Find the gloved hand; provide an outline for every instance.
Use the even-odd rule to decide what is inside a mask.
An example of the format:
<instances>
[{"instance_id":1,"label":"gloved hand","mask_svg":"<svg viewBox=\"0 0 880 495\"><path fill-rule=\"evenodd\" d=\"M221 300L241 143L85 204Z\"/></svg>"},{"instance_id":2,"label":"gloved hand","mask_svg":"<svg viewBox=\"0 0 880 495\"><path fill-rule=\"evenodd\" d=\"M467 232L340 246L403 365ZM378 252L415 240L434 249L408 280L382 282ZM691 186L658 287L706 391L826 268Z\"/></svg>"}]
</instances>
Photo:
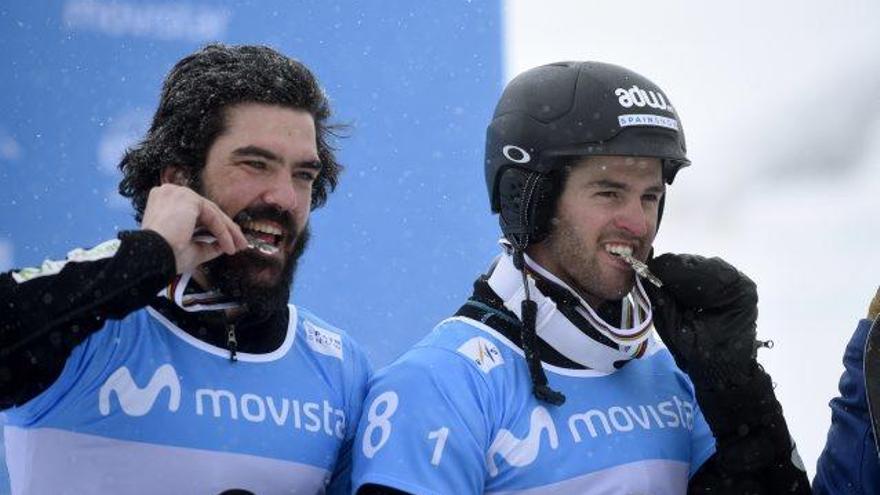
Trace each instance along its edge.
<instances>
[{"instance_id":1,"label":"gloved hand","mask_svg":"<svg viewBox=\"0 0 880 495\"><path fill-rule=\"evenodd\" d=\"M757 366L755 359L756 351L757 289L753 281L720 258L705 258L700 256L664 254L647 262L649 268L663 283L662 289L646 283L645 288L653 304L655 328L675 359L677 366L690 375L693 382L704 387L726 389L745 382L752 378Z\"/></svg>"},{"instance_id":2,"label":"gloved hand","mask_svg":"<svg viewBox=\"0 0 880 495\"><path fill-rule=\"evenodd\" d=\"M775 397L772 381L757 362L756 353L759 343L756 336L757 304L757 288L752 280L722 259L688 255L665 254L648 261L649 269L664 283L662 288L644 284L653 305L655 329L669 349L679 367L690 376L695 388L697 401L716 439L717 466L732 480L759 480L768 493L810 493L805 471L792 442L779 404Z\"/></svg>"}]
</instances>

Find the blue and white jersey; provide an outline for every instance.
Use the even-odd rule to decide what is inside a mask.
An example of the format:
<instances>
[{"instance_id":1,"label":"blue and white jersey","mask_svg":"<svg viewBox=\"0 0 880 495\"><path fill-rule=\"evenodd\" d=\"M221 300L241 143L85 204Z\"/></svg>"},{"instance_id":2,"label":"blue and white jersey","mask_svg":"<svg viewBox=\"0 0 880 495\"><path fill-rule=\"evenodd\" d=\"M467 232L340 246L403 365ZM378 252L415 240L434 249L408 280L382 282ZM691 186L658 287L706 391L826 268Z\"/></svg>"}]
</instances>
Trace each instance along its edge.
<instances>
[{"instance_id":1,"label":"blue and white jersey","mask_svg":"<svg viewBox=\"0 0 880 495\"><path fill-rule=\"evenodd\" d=\"M574 370L543 364L552 387L566 395L567 401L559 407L540 402L532 396L532 384L522 351L502 335L484 324L457 316L441 323L419 344L372 378L354 446L353 485L378 484L418 494L540 493L571 494L583 493L672 495L685 494L689 478L714 451L714 439L695 401L693 387L687 376L676 367L669 351L652 337L645 355L616 371Z\"/></svg>"},{"instance_id":2,"label":"blue and white jersey","mask_svg":"<svg viewBox=\"0 0 880 495\"><path fill-rule=\"evenodd\" d=\"M61 375L46 391L22 406L5 411L6 453L14 494L147 493L218 494L235 488L255 493L322 493L332 474L349 470L351 444L370 372L365 356L346 334L302 310L289 305L290 321L284 343L270 354L238 353L236 362L230 361L228 351L195 339L151 308L136 311L121 320L109 321L74 350ZM350 489L347 475L326 490L344 493Z\"/></svg>"}]
</instances>

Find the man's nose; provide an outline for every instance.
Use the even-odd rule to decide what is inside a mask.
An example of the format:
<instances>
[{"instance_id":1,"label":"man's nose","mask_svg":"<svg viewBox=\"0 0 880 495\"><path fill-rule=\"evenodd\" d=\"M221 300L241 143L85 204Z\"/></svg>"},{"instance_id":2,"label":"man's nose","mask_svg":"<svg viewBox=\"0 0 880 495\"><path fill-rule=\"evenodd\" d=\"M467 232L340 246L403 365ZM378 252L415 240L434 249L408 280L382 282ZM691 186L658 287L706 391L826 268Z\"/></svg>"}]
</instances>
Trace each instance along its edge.
<instances>
[{"instance_id":1,"label":"man's nose","mask_svg":"<svg viewBox=\"0 0 880 495\"><path fill-rule=\"evenodd\" d=\"M649 208L646 208L640 197L626 202L614 218L614 225L618 228L627 232L636 237L644 237L649 233L652 222L652 217L656 213Z\"/></svg>"},{"instance_id":2,"label":"man's nose","mask_svg":"<svg viewBox=\"0 0 880 495\"><path fill-rule=\"evenodd\" d=\"M273 178L269 186L262 196L263 201L268 204L274 206L283 211L293 211L299 204L301 192L297 190L291 177L286 174L280 174Z\"/></svg>"}]
</instances>

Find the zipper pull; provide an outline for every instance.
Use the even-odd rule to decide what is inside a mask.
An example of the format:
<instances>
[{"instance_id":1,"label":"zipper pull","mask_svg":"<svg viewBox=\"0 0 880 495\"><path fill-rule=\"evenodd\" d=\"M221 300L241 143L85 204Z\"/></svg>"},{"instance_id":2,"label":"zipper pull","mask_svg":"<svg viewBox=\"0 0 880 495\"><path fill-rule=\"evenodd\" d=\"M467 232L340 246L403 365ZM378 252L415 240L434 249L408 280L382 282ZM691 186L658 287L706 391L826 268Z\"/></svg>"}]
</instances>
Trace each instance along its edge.
<instances>
[{"instance_id":1,"label":"zipper pull","mask_svg":"<svg viewBox=\"0 0 880 495\"><path fill-rule=\"evenodd\" d=\"M237 341L234 324L227 324L227 347L230 353L230 361L237 361L236 355L237 347Z\"/></svg>"}]
</instances>

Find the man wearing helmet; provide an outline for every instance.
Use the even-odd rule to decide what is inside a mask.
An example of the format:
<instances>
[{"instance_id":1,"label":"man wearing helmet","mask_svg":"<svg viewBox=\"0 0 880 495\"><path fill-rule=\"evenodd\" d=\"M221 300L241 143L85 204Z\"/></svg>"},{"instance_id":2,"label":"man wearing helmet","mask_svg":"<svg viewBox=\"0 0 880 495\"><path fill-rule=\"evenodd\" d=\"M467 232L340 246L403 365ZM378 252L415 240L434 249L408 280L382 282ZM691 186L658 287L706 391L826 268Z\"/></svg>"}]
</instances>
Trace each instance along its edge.
<instances>
[{"instance_id":1,"label":"man wearing helmet","mask_svg":"<svg viewBox=\"0 0 880 495\"><path fill-rule=\"evenodd\" d=\"M372 379L355 443L353 483L360 493L648 493L656 495L691 493L767 494L810 493L805 473L799 463L768 376L755 360L757 299L754 283L722 260L672 254L649 259L662 213L666 186L688 162L680 122L669 98L651 81L625 68L594 62L569 62L541 66L519 75L505 87L486 137L486 180L493 211L500 214L504 249L486 274L475 282L473 295L453 317L440 323L422 342Z\"/></svg>"}]
</instances>

